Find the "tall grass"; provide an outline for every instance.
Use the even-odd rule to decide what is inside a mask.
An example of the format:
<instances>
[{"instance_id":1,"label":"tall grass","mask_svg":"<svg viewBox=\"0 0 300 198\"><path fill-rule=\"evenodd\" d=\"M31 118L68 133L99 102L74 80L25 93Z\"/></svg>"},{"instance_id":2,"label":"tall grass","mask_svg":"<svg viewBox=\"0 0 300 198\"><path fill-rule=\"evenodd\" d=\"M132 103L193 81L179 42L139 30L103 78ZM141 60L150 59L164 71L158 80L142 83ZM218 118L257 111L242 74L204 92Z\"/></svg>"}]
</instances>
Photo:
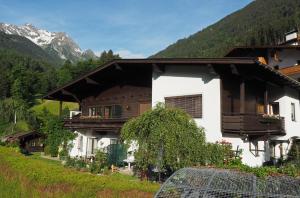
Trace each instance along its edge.
<instances>
[{"instance_id":1,"label":"tall grass","mask_svg":"<svg viewBox=\"0 0 300 198\"><path fill-rule=\"evenodd\" d=\"M142 182L133 177L116 174L99 176L81 172L66 168L59 164L49 162L49 161L36 156L24 156L13 149L0 146L0 197L60 197L153 197L154 192L158 190L159 185L148 182Z\"/></svg>"}]
</instances>

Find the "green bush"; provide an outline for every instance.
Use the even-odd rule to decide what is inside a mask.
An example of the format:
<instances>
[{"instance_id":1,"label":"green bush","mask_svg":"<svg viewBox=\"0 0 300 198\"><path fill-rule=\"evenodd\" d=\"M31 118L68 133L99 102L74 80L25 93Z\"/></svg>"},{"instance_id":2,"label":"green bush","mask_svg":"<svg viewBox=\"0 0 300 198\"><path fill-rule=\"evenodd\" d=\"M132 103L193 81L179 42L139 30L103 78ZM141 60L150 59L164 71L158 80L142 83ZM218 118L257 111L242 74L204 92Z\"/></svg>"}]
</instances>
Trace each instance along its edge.
<instances>
[{"instance_id":1,"label":"green bush","mask_svg":"<svg viewBox=\"0 0 300 198\"><path fill-rule=\"evenodd\" d=\"M180 109L172 108L167 108L162 104L158 104L154 109L146 112L140 116L132 119L125 123L122 129L121 134L122 139L128 144L135 142L139 145L137 150L135 153L135 161L140 170L146 171L150 165L156 166L157 168L162 170L169 168L174 171L180 168L188 166L192 166L199 163L204 165L205 161L205 136L203 128L199 128L195 122L187 113Z\"/></svg>"},{"instance_id":2,"label":"green bush","mask_svg":"<svg viewBox=\"0 0 300 198\"><path fill-rule=\"evenodd\" d=\"M60 152L59 150L58 156L59 154L59 159L61 160L65 160L69 155L69 151L67 149L63 148Z\"/></svg>"},{"instance_id":3,"label":"green bush","mask_svg":"<svg viewBox=\"0 0 300 198\"><path fill-rule=\"evenodd\" d=\"M70 167L74 168L78 170L82 170L87 168L87 164L83 159L79 159L68 157L66 159L65 165L66 167Z\"/></svg>"},{"instance_id":4,"label":"green bush","mask_svg":"<svg viewBox=\"0 0 300 198\"><path fill-rule=\"evenodd\" d=\"M64 126L64 122L62 118L60 117L49 114L50 113L46 111L45 110L43 115L41 115L41 119L43 122L42 130L46 135L47 139L46 137L45 143L47 148L47 152L44 153L50 154L53 158L57 156L59 152L59 146L61 146L62 145L64 149L68 149L67 141L68 142L73 139L77 136L69 130L65 129Z\"/></svg>"},{"instance_id":5,"label":"green bush","mask_svg":"<svg viewBox=\"0 0 300 198\"><path fill-rule=\"evenodd\" d=\"M108 162L107 153L106 153L101 150L97 150L95 156L95 158L92 163L89 164L89 168L90 172L95 174L99 173L103 173L104 171L108 169Z\"/></svg>"}]
</instances>

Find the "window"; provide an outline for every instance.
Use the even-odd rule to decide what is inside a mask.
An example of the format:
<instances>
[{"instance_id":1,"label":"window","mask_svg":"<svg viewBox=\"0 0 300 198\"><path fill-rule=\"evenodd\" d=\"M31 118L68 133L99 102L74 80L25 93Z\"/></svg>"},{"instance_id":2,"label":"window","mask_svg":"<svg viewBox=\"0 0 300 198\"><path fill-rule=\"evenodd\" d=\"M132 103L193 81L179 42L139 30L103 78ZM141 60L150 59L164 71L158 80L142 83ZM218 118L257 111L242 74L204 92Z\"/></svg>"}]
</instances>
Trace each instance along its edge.
<instances>
[{"instance_id":1,"label":"window","mask_svg":"<svg viewBox=\"0 0 300 198\"><path fill-rule=\"evenodd\" d=\"M89 110L89 116L96 116L96 107L90 107Z\"/></svg>"},{"instance_id":2,"label":"window","mask_svg":"<svg viewBox=\"0 0 300 198\"><path fill-rule=\"evenodd\" d=\"M89 116L99 116L107 119L110 118L121 118L122 114L122 106L120 105L108 105L110 106L105 106L89 107Z\"/></svg>"},{"instance_id":3,"label":"window","mask_svg":"<svg viewBox=\"0 0 300 198\"><path fill-rule=\"evenodd\" d=\"M79 136L78 141L78 147L77 147L79 151L81 151L82 153L83 147L83 136Z\"/></svg>"},{"instance_id":4,"label":"window","mask_svg":"<svg viewBox=\"0 0 300 198\"><path fill-rule=\"evenodd\" d=\"M270 103L269 108L269 114L272 115L280 115L279 108L279 103L277 102L272 102L274 103Z\"/></svg>"},{"instance_id":5,"label":"window","mask_svg":"<svg viewBox=\"0 0 300 198\"><path fill-rule=\"evenodd\" d=\"M295 103L291 103L291 119L292 121L296 121L296 116L295 107Z\"/></svg>"},{"instance_id":6,"label":"window","mask_svg":"<svg viewBox=\"0 0 300 198\"><path fill-rule=\"evenodd\" d=\"M165 102L167 107L174 107L179 108L185 111L189 114L194 118L202 118L202 95L188 95L190 96L185 96L167 97L165 98Z\"/></svg>"},{"instance_id":7,"label":"window","mask_svg":"<svg viewBox=\"0 0 300 198\"><path fill-rule=\"evenodd\" d=\"M95 154L97 147L98 139L96 138L88 138L88 148L87 152L90 156L91 155Z\"/></svg>"},{"instance_id":8,"label":"window","mask_svg":"<svg viewBox=\"0 0 300 198\"><path fill-rule=\"evenodd\" d=\"M114 138L111 138L110 140L110 144L117 144L118 143L118 139Z\"/></svg>"},{"instance_id":9,"label":"window","mask_svg":"<svg viewBox=\"0 0 300 198\"><path fill-rule=\"evenodd\" d=\"M113 105L111 110L112 110L111 116L112 114L112 118L121 118L122 112L122 106L120 105Z\"/></svg>"}]
</instances>

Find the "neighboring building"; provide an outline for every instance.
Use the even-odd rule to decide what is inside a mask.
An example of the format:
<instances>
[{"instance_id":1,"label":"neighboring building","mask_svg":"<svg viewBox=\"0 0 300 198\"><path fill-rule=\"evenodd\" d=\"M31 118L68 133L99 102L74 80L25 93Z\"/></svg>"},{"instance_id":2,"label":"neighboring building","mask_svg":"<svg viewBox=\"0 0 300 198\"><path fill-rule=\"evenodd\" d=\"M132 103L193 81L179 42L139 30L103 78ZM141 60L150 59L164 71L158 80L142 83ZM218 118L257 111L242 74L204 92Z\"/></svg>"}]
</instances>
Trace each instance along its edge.
<instances>
[{"instance_id":1,"label":"neighboring building","mask_svg":"<svg viewBox=\"0 0 300 198\"><path fill-rule=\"evenodd\" d=\"M250 57L257 58L261 63L266 64L277 69L282 73L288 76L293 78L298 81L300 81L300 34L295 30L285 34L285 41L279 45L271 46L256 46L238 47L234 48L227 53L226 57Z\"/></svg>"},{"instance_id":2,"label":"neighboring building","mask_svg":"<svg viewBox=\"0 0 300 198\"><path fill-rule=\"evenodd\" d=\"M28 152L40 152L44 151L44 143L45 135L42 134L38 132L32 131L33 132L28 132L18 133L6 136L2 139L3 142L10 143L14 143L19 144L20 147Z\"/></svg>"},{"instance_id":3,"label":"neighboring building","mask_svg":"<svg viewBox=\"0 0 300 198\"><path fill-rule=\"evenodd\" d=\"M243 149L243 162L251 166L258 166L274 158L285 157L289 149L291 137L300 136L300 110L299 99L300 83L284 75L272 67L263 64L255 58L228 58L200 59L127 59L115 60L77 79L72 82L49 93L45 98L52 100L79 102L81 113L65 120L65 126L78 133L78 137L73 141L73 148L70 156L93 156L95 149L104 148L118 141L121 127L128 119L137 116L160 102L164 102L168 105L182 108L192 116L198 125L204 127L208 142L214 142L224 140L231 142L234 149Z\"/></svg>"},{"instance_id":4,"label":"neighboring building","mask_svg":"<svg viewBox=\"0 0 300 198\"><path fill-rule=\"evenodd\" d=\"M292 66L296 66L300 64L300 55L299 51L300 49L300 45L280 45L278 46L265 46L243 47L238 47L234 48L230 51L227 53L226 57L250 57L257 58L261 63L266 64L277 69L281 69Z\"/></svg>"},{"instance_id":5,"label":"neighboring building","mask_svg":"<svg viewBox=\"0 0 300 198\"><path fill-rule=\"evenodd\" d=\"M151 87L152 69L151 65L146 66L142 64L131 64L121 59L121 61L109 63L82 77L50 93L45 98L52 99L63 101L77 102L80 106L80 112L71 112L72 117L65 119L65 126L79 134L73 144L73 148L70 154L72 156L85 156L89 157L95 155L95 150L100 148L104 149L111 144L116 144L119 140L120 130L123 124L129 119L138 115L151 108Z\"/></svg>"},{"instance_id":6,"label":"neighboring building","mask_svg":"<svg viewBox=\"0 0 300 198\"><path fill-rule=\"evenodd\" d=\"M300 35L297 30L292 30L294 31L287 32L285 35L285 42L280 45L300 45Z\"/></svg>"}]
</instances>

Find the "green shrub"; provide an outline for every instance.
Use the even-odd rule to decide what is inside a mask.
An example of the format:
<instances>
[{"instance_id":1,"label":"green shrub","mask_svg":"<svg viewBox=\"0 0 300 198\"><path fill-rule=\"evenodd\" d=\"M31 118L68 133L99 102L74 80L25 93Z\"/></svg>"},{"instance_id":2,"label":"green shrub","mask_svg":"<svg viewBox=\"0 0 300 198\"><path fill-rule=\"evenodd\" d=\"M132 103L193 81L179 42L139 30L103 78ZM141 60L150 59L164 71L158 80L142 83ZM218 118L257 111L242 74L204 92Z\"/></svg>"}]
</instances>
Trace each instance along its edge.
<instances>
[{"instance_id":1,"label":"green shrub","mask_svg":"<svg viewBox=\"0 0 300 198\"><path fill-rule=\"evenodd\" d=\"M89 164L89 168L90 172L95 174L99 173L103 173L107 168L108 170L108 162L107 153L106 153L101 150L97 150L95 156L95 158L92 163Z\"/></svg>"},{"instance_id":2,"label":"green shrub","mask_svg":"<svg viewBox=\"0 0 300 198\"><path fill-rule=\"evenodd\" d=\"M50 148L47 144L44 148L44 154L46 155L50 155Z\"/></svg>"},{"instance_id":3,"label":"green shrub","mask_svg":"<svg viewBox=\"0 0 300 198\"><path fill-rule=\"evenodd\" d=\"M62 118L58 116L51 115L50 113L45 110L43 114L44 115L40 115L40 119L41 119L43 124L42 129L43 133L45 133L46 137L45 143L48 148L47 153L49 153L52 157L56 157L57 156L59 151L59 147L62 146L67 149L68 145L66 145L69 141L74 139L76 137L75 133L71 132L71 131L64 128L64 122Z\"/></svg>"},{"instance_id":4,"label":"green shrub","mask_svg":"<svg viewBox=\"0 0 300 198\"><path fill-rule=\"evenodd\" d=\"M65 164L63 164L67 167L75 167L76 163L76 159L75 158L67 157L65 161Z\"/></svg>"},{"instance_id":5,"label":"green shrub","mask_svg":"<svg viewBox=\"0 0 300 198\"><path fill-rule=\"evenodd\" d=\"M78 170L85 169L87 168L87 164L83 159L79 159L68 157L66 159L65 166L68 167L76 168Z\"/></svg>"},{"instance_id":6,"label":"green shrub","mask_svg":"<svg viewBox=\"0 0 300 198\"><path fill-rule=\"evenodd\" d=\"M222 145L212 143L208 143L205 150L206 152L205 151L206 157L205 155L206 161L206 165L222 165L224 162L225 155L224 152L224 147L223 149Z\"/></svg>"},{"instance_id":7,"label":"green shrub","mask_svg":"<svg viewBox=\"0 0 300 198\"><path fill-rule=\"evenodd\" d=\"M59 150L58 156L59 154L59 159L61 160L65 160L69 155L69 151L68 150L63 148L60 152Z\"/></svg>"},{"instance_id":8,"label":"green shrub","mask_svg":"<svg viewBox=\"0 0 300 198\"><path fill-rule=\"evenodd\" d=\"M125 123L122 129L121 134L122 139L128 144L135 142L139 145L137 150L135 153L135 160L136 164L142 171L146 171L151 164L161 170L169 168L175 171L180 168L197 164L205 164L205 134L203 128L199 128L193 119L187 113L180 109L172 108L167 108L162 104L158 104L155 108L142 114L141 116L132 119Z\"/></svg>"}]
</instances>

